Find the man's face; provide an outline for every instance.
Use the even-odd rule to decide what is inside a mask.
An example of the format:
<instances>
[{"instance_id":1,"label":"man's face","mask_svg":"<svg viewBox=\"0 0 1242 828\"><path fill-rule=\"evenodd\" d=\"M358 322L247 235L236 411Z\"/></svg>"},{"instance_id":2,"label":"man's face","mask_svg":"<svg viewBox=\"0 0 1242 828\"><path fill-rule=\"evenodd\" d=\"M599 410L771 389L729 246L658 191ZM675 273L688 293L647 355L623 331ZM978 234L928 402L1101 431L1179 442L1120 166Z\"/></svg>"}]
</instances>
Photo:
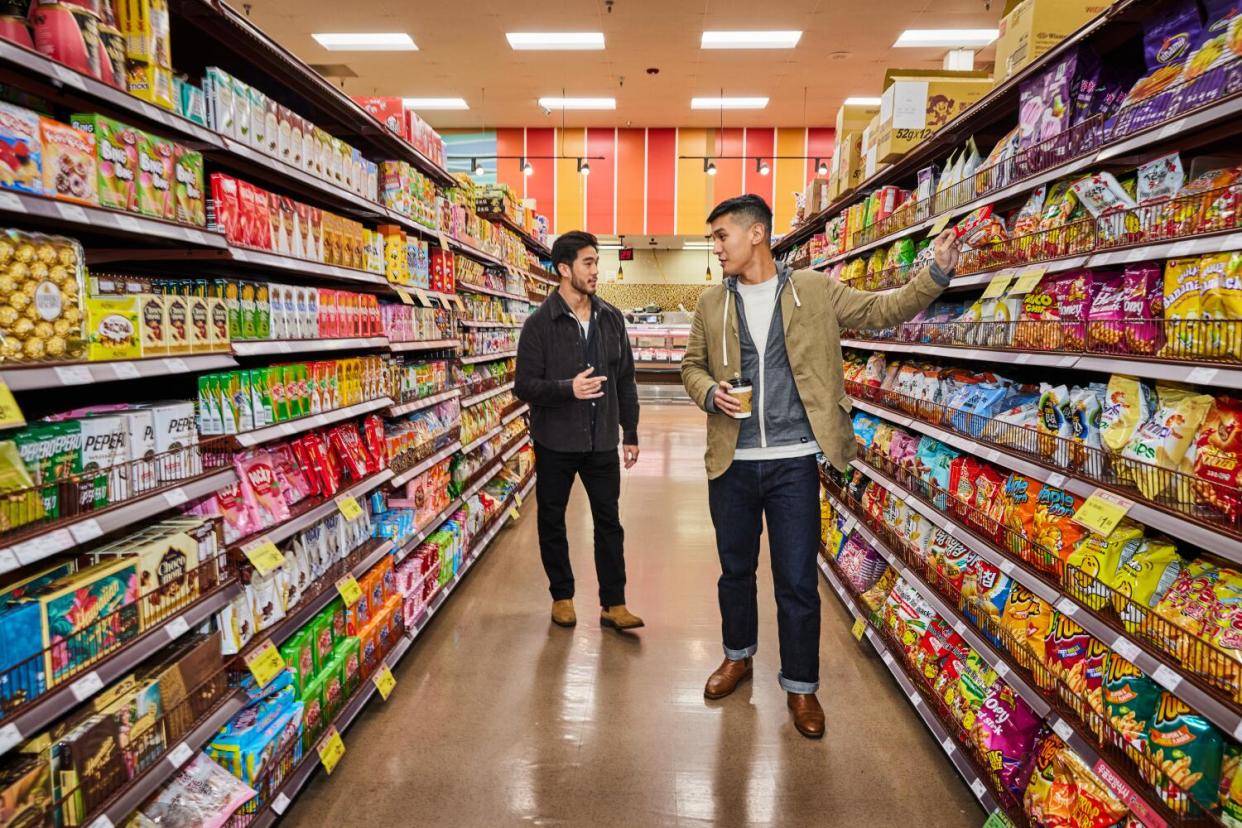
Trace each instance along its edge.
<instances>
[{"instance_id":1,"label":"man's face","mask_svg":"<svg viewBox=\"0 0 1242 828\"><path fill-rule=\"evenodd\" d=\"M562 277L569 276L571 287L585 295L592 296L596 294L599 271L599 256L596 248L588 246L579 250L576 258L572 265L561 264L559 268Z\"/></svg>"},{"instance_id":2,"label":"man's face","mask_svg":"<svg viewBox=\"0 0 1242 828\"><path fill-rule=\"evenodd\" d=\"M752 260L757 246L764 241L764 229L762 224L752 223L744 216L737 214L726 214L713 222L710 227L714 254L717 258L726 276L733 276L743 272Z\"/></svg>"}]
</instances>

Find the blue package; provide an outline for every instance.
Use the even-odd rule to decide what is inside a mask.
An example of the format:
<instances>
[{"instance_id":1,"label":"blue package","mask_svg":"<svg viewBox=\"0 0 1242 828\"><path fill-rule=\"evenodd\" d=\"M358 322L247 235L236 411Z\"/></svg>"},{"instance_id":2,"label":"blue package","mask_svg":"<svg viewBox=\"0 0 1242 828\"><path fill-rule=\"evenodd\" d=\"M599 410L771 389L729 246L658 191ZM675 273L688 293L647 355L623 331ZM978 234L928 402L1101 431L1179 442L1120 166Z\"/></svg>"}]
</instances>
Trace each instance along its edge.
<instances>
[{"instance_id":1,"label":"blue package","mask_svg":"<svg viewBox=\"0 0 1242 828\"><path fill-rule=\"evenodd\" d=\"M40 655L42 651L42 624L39 604L35 601L18 601L0 614L0 699L7 710L39 696L46 691L46 678L43 659Z\"/></svg>"}]
</instances>

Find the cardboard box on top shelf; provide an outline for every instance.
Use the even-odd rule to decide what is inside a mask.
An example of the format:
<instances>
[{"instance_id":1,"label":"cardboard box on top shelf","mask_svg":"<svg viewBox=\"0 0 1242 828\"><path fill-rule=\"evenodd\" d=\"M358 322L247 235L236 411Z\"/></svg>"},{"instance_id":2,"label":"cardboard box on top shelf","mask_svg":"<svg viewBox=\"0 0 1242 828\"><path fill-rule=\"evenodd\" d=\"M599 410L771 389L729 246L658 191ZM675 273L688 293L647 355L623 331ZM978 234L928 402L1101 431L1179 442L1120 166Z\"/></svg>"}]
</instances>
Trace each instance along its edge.
<instances>
[{"instance_id":1,"label":"cardboard box on top shelf","mask_svg":"<svg viewBox=\"0 0 1242 828\"><path fill-rule=\"evenodd\" d=\"M999 36L996 43L995 80L999 83L1051 49L1111 5L1107 0L1008 0L999 24Z\"/></svg>"},{"instance_id":2,"label":"cardboard box on top shelf","mask_svg":"<svg viewBox=\"0 0 1242 828\"><path fill-rule=\"evenodd\" d=\"M880 115L876 114L862 133L860 147L861 161L860 166L861 172L860 181L868 179L875 174L877 166L877 157L876 153L877 139L880 129Z\"/></svg>"},{"instance_id":3,"label":"cardboard box on top shelf","mask_svg":"<svg viewBox=\"0 0 1242 828\"><path fill-rule=\"evenodd\" d=\"M398 135L405 136L403 106L401 97L377 97L353 96L352 99L372 116L382 123L390 130Z\"/></svg>"},{"instance_id":4,"label":"cardboard box on top shelf","mask_svg":"<svg viewBox=\"0 0 1242 828\"><path fill-rule=\"evenodd\" d=\"M874 134L876 165L894 162L927 139L966 108L986 95L993 85L988 73L974 71L921 70L892 69L886 72L878 129Z\"/></svg>"},{"instance_id":5,"label":"cardboard box on top shelf","mask_svg":"<svg viewBox=\"0 0 1242 828\"><path fill-rule=\"evenodd\" d=\"M838 149L843 135L854 132L862 132L880 112L879 105L865 105L845 104L840 107L836 115L835 132Z\"/></svg>"},{"instance_id":6,"label":"cardboard box on top shelf","mask_svg":"<svg viewBox=\"0 0 1242 828\"><path fill-rule=\"evenodd\" d=\"M835 191L830 191L830 197L834 199L856 187L864 180L864 132L859 131L846 134L840 141L838 154L833 157L837 168L836 187Z\"/></svg>"}]
</instances>

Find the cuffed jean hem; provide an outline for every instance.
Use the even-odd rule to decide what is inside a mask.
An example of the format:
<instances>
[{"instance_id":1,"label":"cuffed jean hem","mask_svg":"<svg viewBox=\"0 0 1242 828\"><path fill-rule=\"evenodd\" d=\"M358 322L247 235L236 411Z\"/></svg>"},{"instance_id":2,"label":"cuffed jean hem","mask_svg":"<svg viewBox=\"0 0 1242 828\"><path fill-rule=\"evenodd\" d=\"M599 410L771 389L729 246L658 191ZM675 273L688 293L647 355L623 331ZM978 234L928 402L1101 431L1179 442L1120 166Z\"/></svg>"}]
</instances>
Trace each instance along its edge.
<instances>
[{"instance_id":1,"label":"cuffed jean hem","mask_svg":"<svg viewBox=\"0 0 1242 828\"><path fill-rule=\"evenodd\" d=\"M732 661L740 661L754 656L757 651L757 644L741 650L734 650L724 646L724 653L726 658Z\"/></svg>"},{"instance_id":2,"label":"cuffed jean hem","mask_svg":"<svg viewBox=\"0 0 1242 828\"><path fill-rule=\"evenodd\" d=\"M811 694L816 693L819 687L819 682L803 682L793 681L785 678L783 674L778 674L779 682L782 689L789 693L804 694Z\"/></svg>"}]
</instances>

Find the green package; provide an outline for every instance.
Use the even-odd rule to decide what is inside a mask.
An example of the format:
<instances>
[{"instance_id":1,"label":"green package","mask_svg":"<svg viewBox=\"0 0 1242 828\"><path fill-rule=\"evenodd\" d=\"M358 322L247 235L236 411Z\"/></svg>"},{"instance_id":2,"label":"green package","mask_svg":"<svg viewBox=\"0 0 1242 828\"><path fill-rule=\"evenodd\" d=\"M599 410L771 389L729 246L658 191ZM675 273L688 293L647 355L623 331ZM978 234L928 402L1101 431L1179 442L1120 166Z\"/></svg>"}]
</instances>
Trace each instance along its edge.
<instances>
[{"instance_id":1,"label":"green package","mask_svg":"<svg viewBox=\"0 0 1242 828\"><path fill-rule=\"evenodd\" d=\"M320 676L310 677L300 695L300 700L303 705L303 724L307 737L307 744L314 743L321 733L326 721L323 705L323 693L324 679Z\"/></svg>"},{"instance_id":2,"label":"green package","mask_svg":"<svg viewBox=\"0 0 1242 828\"><path fill-rule=\"evenodd\" d=\"M337 645L336 650L337 657L341 659L343 666L345 687L347 695L352 695L359 686L361 678L361 658L360 641L357 637L347 636Z\"/></svg>"},{"instance_id":3,"label":"green package","mask_svg":"<svg viewBox=\"0 0 1242 828\"><path fill-rule=\"evenodd\" d=\"M43 518L45 514L42 499L37 491L33 490L34 482L29 473L16 443L12 440L0 441L0 493L22 492L22 494L11 494L3 500L0 509L0 529L5 531Z\"/></svg>"},{"instance_id":4,"label":"green package","mask_svg":"<svg viewBox=\"0 0 1242 828\"><path fill-rule=\"evenodd\" d=\"M198 419L200 435L207 436L224 434L224 432L218 395L213 389L212 375L200 375L198 379Z\"/></svg>"},{"instance_id":5,"label":"green package","mask_svg":"<svg viewBox=\"0 0 1242 828\"><path fill-rule=\"evenodd\" d=\"M228 329L230 340L237 341L242 339L242 321L240 284L234 280L216 280L213 285L216 296L224 300L228 322Z\"/></svg>"},{"instance_id":6,"label":"green package","mask_svg":"<svg viewBox=\"0 0 1242 828\"><path fill-rule=\"evenodd\" d=\"M1185 805L1185 797L1188 793L1192 802L1189 808L1190 815L1198 813L1195 803L1213 807L1218 801L1223 753L1222 734L1203 717L1193 711L1177 697L1167 692L1163 694L1150 723L1148 754L1159 768L1182 768L1181 774L1170 776L1175 784L1166 786L1165 800L1178 806ZM1177 783L1185 784L1186 788L1177 788ZM1178 813L1185 812L1178 807Z\"/></svg>"},{"instance_id":7,"label":"green package","mask_svg":"<svg viewBox=\"0 0 1242 828\"><path fill-rule=\"evenodd\" d=\"M1150 734L1149 727L1161 699L1162 691L1155 682L1129 661L1114 653L1110 653L1108 658L1103 691L1103 697L1107 718L1113 729L1119 733L1134 750L1145 754Z\"/></svg>"},{"instance_id":8,"label":"green package","mask_svg":"<svg viewBox=\"0 0 1242 828\"><path fill-rule=\"evenodd\" d=\"M330 613L322 612L306 626L310 630L313 653L314 666L316 673L322 673L331 659L333 651L332 626L332 617Z\"/></svg>"},{"instance_id":9,"label":"green package","mask_svg":"<svg viewBox=\"0 0 1242 828\"><path fill-rule=\"evenodd\" d=\"M347 697L344 679L344 665L342 660L333 658L329 661L325 669L320 674L324 681L323 688L324 710L328 720L335 718L343 706Z\"/></svg>"},{"instance_id":10,"label":"green package","mask_svg":"<svg viewBox=\"0 0 1242 828\"><path fill-rule=\"evenodd\" d=\"M295 419L305 415L302 407L302 402L298 384L298 374L296 365L281 366L282 374L282 381L287 399L289 419Z\"/></svg>"},{"instance_id":11,"label":"green package","mask_svg":"<svg viewBox=\"0 0 1242 828\"><path fill-rule=\"evenodd\" d=\"M327 611L330 615L332 620L333 638L334 648L348 638L347 620L348 615L343 599L336 599L328 606Z\"/></svg>"},{"instance_id":12,"label":"green package","mask_svg":"<svg viewBox=\"0 0 1242 828\"><path fill-rule=\"evenodd\" d=\"M265 283L257 283L255 287L255 336L261 340L271 339L271 314L270 287Z\"/></svg>"},{"instance_id":13,"label":"green package","mask_svg":"<svg viewBox=\"0 0 1242 828\"><path fill-rule=\"evenodd\" d=\"M271 425L274 421L274 414L270 391L267 384L268 376L266 369L251 369L250 374L250 383L256 428Z\"/></svg>"},{"instance_id":14,"label":"green package","mask_svg":"<svg viewBox=\"0 0 1242 828\"><path fill-rule=\"evenodd\" d=\"M284 422L290 419L287 388L284 383L282 366L271 366L265 369L267 373L267 387L272 403L274 422Z\"/></svg>"},{"instance_id":15,"label":"green package","mask_svg":"<svg viewBox=\"0 0 1242 828\"><path fill-rule=\"evenodd\" d=\"M304 628L296 633L279 648L286 664L290 666L295 678L299 692L303 691L307 688L315 673L311 638L308 630Z\"/></svg>"},{"instance_id":16,"label":"green package","mask_svg":"<svg viewBox=\"0 0 1242 828\"><path fill-rule=\"evenodd\" d=\"M239 432L253 431L256 427L254 413L249 370L240 370L229 373L229 383L238 417L238 426Z\"/></svg>"},{"instance_id":17,"label":"green package","mask_svg":"<svg viewBox=\"0 0 1242 828\"><path fill-rule=\"evenodd\" d=\"M257 290L256 284L252 282L241 282L240 287L241 333L240 339L253 340L257 338L256 314L255 298Z\"/></svg>"},{"instance_id":18,"label":"green package","mask_svg":"<svg viewBox=\"0 0 1242 828\"><path fill-rule=\"evenodd\" d=\"M177 145L175 163L175 220L182 223L203 227L206 223L204 189L204 166L202 153Z\"/></svg>"},{"instance_id":19,"label":"green package","mask_svg":"<svg viewBox=\"0 0 1242 828\"><path fill-rule=\"evenodd\" d=\"M209 392L218 402L222 433L227 435L236 434L238 421L235 406L232 398L228 392L228 375L215 374L207 376L210 383Z\"/></svg>"},{"instance_id":20,"label":"green package","mask_svg":"<svg viewBox=\"0 0 1242 828\"><path fill-rule=\"evenodd\" d=\"M45 515L53 518L62 516L60 494L63 487L57 483L81 472L81 432L79 423L74 420L57 423L36 423L17 433L14 438L20 454L33 481L37 484L50 484L42 487L41 494Z\"/></svg>"},{"instance_id":21,"label":"green package","mask_svg":"<svg viewBox=\"0 0 1242 828\"><path fill-rule=\"evenodd\" d=\"M175 149L173 142L138 130L132 130L137 139L138 168L137 191L137 210L143 215L166 220L175 220L176 210L174 205Z\"/></svg>"}]
</instances>

